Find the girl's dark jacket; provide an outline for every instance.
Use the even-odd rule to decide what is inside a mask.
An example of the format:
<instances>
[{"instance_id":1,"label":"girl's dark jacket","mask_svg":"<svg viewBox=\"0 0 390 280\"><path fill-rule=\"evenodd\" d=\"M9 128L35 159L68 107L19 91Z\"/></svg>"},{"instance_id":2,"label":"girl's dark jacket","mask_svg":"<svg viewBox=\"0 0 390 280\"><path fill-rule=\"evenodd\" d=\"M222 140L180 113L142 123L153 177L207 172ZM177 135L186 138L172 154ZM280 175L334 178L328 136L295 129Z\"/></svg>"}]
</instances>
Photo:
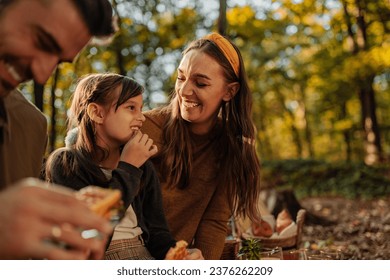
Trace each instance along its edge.
<instances>
[{"instance_id":1,"label":"girl's dark jacket","mask_svg":"<svg viewBox=\"0 0 390 280\"><path fill-rule=\"evenodd\" d=\"M141 228L143 232L142 236L145 242L146 247L154 258L159 259L164 259L166 254L170 247L174 247L176 242L169 231L163 210L161 192L159 181L153 165L149 160L141 168L137 168L125 162L119 162L118 167L112 171L112 177L108 182L100 168L92 162L88 162L79 152L71 148L59 148L51 156L51 162L49 170L46 174L51 174L47 179L52 182L78 190L89 185L93 185L108 188L121 189L123 202L126 209L131 204L137 216L138 224ZM88 168L79 168L69 174L69 166L74 165L75 161L81 162Z\"/></svg>"}]
</instances>

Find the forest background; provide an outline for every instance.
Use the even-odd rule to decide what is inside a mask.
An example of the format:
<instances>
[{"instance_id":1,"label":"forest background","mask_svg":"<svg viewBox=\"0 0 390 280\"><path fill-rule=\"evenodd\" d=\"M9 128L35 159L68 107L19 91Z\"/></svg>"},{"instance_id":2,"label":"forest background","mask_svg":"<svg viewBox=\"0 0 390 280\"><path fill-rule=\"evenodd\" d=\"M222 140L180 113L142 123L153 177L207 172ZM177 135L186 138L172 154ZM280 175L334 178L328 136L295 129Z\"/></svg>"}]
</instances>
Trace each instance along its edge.
<instances>
[{"instance_id":1,"label":"forest background","mask_svg":"<svg viewBox=\"0 0 390 280\"><path fill-rule=\"evenodd\" d=\"M253 116L257 129L257 150L263 166L263 183L265 187L294 188L298 195L339 194L351 197L372 197L390 194L389 166L390 146L390 0L210 0L206 1L144 0L111 0L118 19L119 31L110 45L87 47L73 63L62 63L44 86L31 82L20 86L23 93L43 111L49 121L49 140L48 153L63 145L67 127L67 115L71 96L78 78L87 73L100 72L114 72L133 77L145 87L144 106L146 110L166 103L175 83L176 71L183 50L189 42L212 31L217 31L229 37L241 49L254 99Z\"/></svg>"}]
</instances>

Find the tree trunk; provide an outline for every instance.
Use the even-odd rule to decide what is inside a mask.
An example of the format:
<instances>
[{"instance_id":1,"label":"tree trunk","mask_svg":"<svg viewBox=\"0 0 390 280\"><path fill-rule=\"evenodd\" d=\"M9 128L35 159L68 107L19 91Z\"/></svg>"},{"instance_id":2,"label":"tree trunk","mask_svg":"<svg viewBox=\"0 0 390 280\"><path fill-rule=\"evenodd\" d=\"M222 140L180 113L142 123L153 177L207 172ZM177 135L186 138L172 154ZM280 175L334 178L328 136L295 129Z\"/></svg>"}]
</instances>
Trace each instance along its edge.
<instances>
[{"instance_id":1,"label":"tree trunk","mask_svg":"<svg viewBox=\"0 0 390 280\"><path fill-rule=\"evenodd\" d=\"M362 116L363 128L365 132L365 163L372 164L379 162L382 156L382 151L380 135L380 130L377 122L375 94L373 87L374 76L370 76L365 78L359 88L359 97L363 108L362 110L363 114ZM364 17L365 13L364 1L360 0L356 0L355 2L359 12L357 18L358 29L361 40L357 40L362 42L361 49L365 50L369 50L369 43L367 37L367 25Z\"/></svg>"},{"instance_id":2,"label":"tree trunk","mask_svg":"<svg viewBox=\"0 0 390 280\"><path fill-rule=\"evenodd\" d=\"M362 108L362 123L365 134L365 164L373 164L379 162L381 159L382 151L380 135L380 131L377 120L376 113L376 104L374 91L372 87L372 79L363 81L359 91L359 96Z\"/></svg>"},{"instance_id":3,"label":"tree trunk","mask_svg":"<svg viewBox=\"0 0 390 280\"><path fill-rule=\"evenodd\" d=\"M219 1L220 5L219 10L218 27L218 31L221 35L225 35L226 31L227 24L226 17L226 13L227 5L226 0L221 0Z\"/></svg>"},{"instance_id":4,"label":"tree trunk","mask_svg":"<svg viewBox=\"0 0 390 280\"><path fill-rule=\"evenodd\" d=\"M358 90L359 98L361 105L361 113L362 125L365 137L364 143L365 155L364 160L366 164L373 164L379 162L382 156L382 152L379 125L378 127L376 112L376 108L375 95L373 87L373 76L369 76L364 78L363 78ZM364 50L369 50L369 43L367 37L367 26L364 15L365 14L364 1L359 0L355 0L355 4L359 14L356 17L356 21L358 29L357 32L357 37L353 32L351 17L348 9L348 5L346 1L342 1L348 30L348 36L353 43L352 48L352 54L355 55Z\"/></svg>"},{"instance_id":5,"label":"tree trunk","mask_svg":"<svg viewBox=\"0 0 390 280\"><path fill-rule=\"evenodd\" d=\"M122 38L121 34L119 34L116 39L118 41L115 45L114 43L115 52L117 60L117 66L119 70L119 74L126 76L127 72L124 66L124 60L121 52L123 44L122 43ZM122 20L119 14L117 7L117 2L118 1L114 0L113 1L112 5L116 15L117 19L117 23L120 29L122 28Z\"/></svg>"},{"instance_id":6,"label":"tree trunk","mask_svg":"<svg viewBox=\"0 0 390 280\"><path fill-rule=\"evenodd\" d=\"M56 113L57 111L55 105L55 99L56 101L55 92L59 75L59 67L57 67L54 73L53 79L53 83L51 91L51 109L52 107L51 116L51 126L49 144L49 152L53 152L56 148L55 144L56 142L57 133L56 126Z\"/></svg>"},{"instance_id":7,"label":"tree trunk","mask_svg":"<svg viewBox=\"0 0 390 280\"><path fill-rule=\"evenodd\" d=\"M305 128L305 136L306 142L308 146L308 153L310 158L314 158L314 152L312 140L312 136L311 129L309 121L307 117L306 108L304 104L304 110Z\"/></svg>"},{"instance_id":8,"label":"tree trunk","mask_svg":"<svg viewBox=\"0 0 390 280\"><path fill-rule=\"evenodd\" d=\"M343 133L344 140L346 147L345 152L346 162L350 162L351 160L352 153L351 142L351 138L349 128L348 130L344 130ZM343 102L341 106L341 119L345 119L347 114L346 102Z\"/></svg>"},{"instance_id":9,"label":"tree trunk","mask_svg":"<svg viewBox=\"0 0 390 280\"><path fill-rule=\"evenodd\" d=\"M310 158L314 158L314 150L312 140L312 134L311 129L310 122L307 116L308 116L306 108L307 101L306 94L306 87L303 83L298 86L298 88L300 97L302 101L303 102L299 102L301 108L303 112L303 117L305 126L304 127L304 137L306 141L307 147L307 151Z\"/></svg>"}]
</instances>

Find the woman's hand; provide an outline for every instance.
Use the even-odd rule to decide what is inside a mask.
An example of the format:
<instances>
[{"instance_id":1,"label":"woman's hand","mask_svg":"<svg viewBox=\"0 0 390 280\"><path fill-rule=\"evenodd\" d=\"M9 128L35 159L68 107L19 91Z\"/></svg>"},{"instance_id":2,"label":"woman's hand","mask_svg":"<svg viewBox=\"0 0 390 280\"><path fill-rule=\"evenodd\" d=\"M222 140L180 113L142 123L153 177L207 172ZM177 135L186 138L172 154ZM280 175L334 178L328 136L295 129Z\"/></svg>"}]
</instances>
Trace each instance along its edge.
<instances>
[{"instance_id":1,"label":"woman's hand","mask_svg":"<svg viewBox=\"0 0 390 280\"><path fill-rule=\"evenodd\" d=\"M185 260L204 260L204 258L201 251L199 249L193 248L191 249L187 249L188 253L188 254L185 258Z\"/></svg>"}]
</instances>

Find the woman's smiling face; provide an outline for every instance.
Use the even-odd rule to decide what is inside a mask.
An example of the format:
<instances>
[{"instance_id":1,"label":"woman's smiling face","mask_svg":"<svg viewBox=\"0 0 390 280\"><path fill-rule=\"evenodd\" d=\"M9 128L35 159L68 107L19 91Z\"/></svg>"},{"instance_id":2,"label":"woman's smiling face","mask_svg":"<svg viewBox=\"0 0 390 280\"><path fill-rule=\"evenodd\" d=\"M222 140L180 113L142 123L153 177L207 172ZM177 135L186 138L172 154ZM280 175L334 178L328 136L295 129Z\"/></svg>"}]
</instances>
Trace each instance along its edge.
<instances>
[{"instance_id":1,"label":"woman's smiling face","mask_svg":"<svg viewBox=\"0 0 390 280\"><path fill-rule=\"evenodd\" d=\"M208 132L213 126L218 115L220 107L222 101L227 101L231 98L228 92L228 86L225 80L222 67L212 58L208 55L198 50L191 50L183 56L177 71L177 78L175 88L177 94L182 118L190 123L191 131L197 134L203 134Z\"/></svg>"}]
</instances>

